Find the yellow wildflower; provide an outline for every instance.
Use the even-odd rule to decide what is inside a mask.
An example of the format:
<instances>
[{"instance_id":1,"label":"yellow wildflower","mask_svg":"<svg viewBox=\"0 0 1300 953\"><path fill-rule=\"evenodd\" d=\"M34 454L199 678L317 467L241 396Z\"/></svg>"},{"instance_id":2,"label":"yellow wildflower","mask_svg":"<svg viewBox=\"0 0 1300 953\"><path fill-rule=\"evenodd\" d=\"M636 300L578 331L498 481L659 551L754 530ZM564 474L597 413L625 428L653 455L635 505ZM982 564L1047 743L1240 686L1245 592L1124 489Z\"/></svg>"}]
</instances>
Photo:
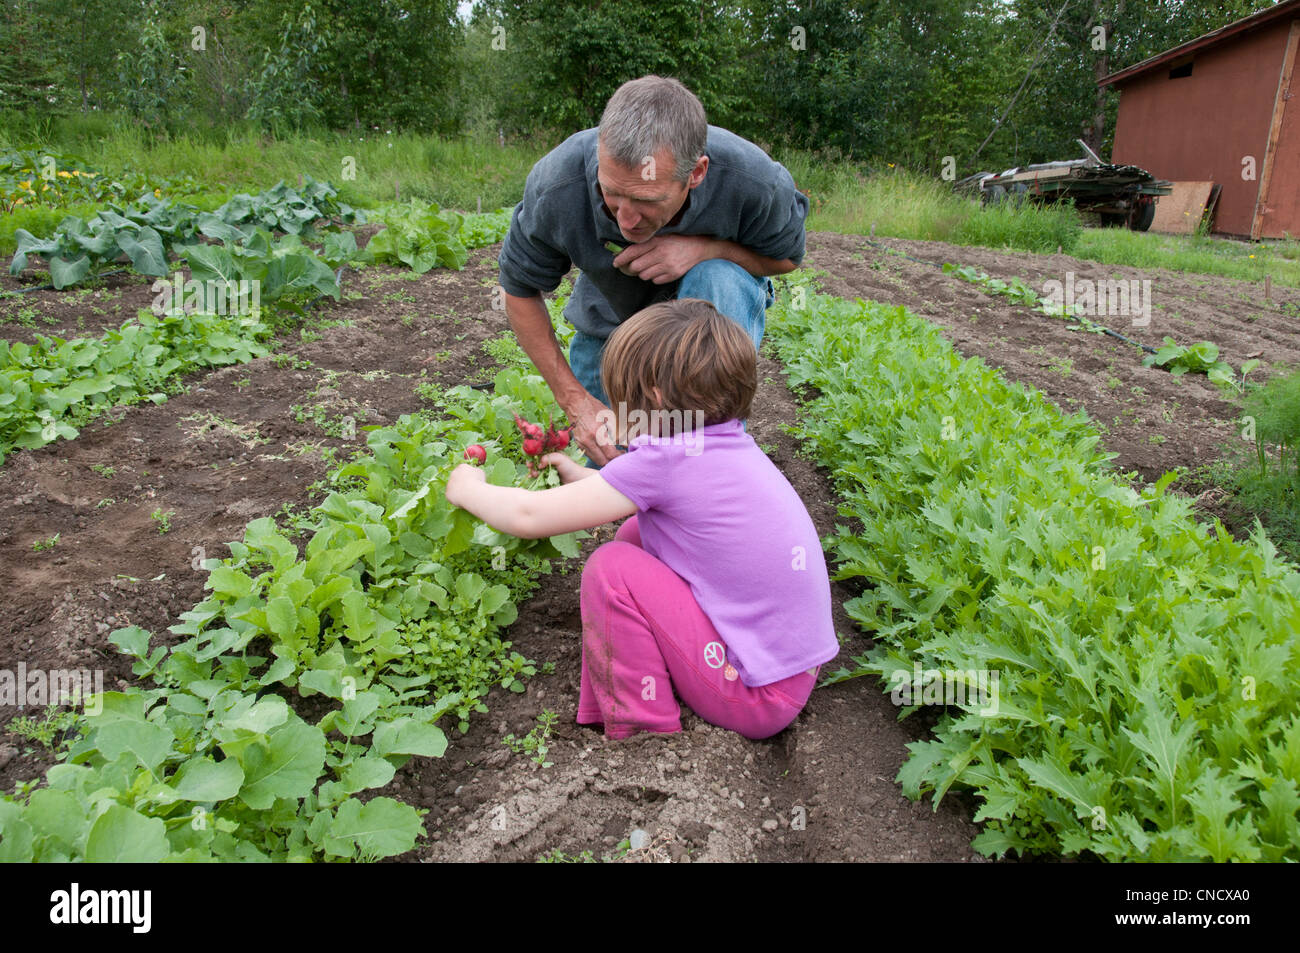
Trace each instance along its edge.
<instances>
[{"instance_id":1,"label":"yellow wildflower","mask_svg":"<svg viewBox=\"0 0 1300 953\"><path fill-rule=\"evenodd\" d=\"M72 178L72 173L65 171L58 171L56 174L60 177L68 178Z\"/></svg>"}]
</instances>

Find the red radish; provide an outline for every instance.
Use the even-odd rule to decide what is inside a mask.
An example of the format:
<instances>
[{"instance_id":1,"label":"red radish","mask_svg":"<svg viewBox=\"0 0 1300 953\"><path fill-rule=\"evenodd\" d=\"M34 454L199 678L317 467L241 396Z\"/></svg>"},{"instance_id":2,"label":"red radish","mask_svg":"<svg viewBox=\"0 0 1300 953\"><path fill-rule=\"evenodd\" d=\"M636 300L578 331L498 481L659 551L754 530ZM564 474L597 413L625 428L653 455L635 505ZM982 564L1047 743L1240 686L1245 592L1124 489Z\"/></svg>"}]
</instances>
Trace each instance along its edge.
<instances>
[{"instance_id":1,"label":"red radish","mask_svg":"<svg viewBox=\"0 0 1300 953\"><path fill-rule=\"evenodd\" d=\"M541 439L543 435L540 425L531 423L524 420L515 413L514 419L518 428L525 437L532 438Z\"/></svg>"},{"instance_id":2,"label":"red radish","mask_svg":"<svg viewBox=\"0 0 1300 953\"><path fill-rule=\"evenodd\" d=\"M556 430L549 433L545 444L550 448L556 450L562 450L566 448L570 442L572 427L564 429Z\"/></svg>"},{"instance_id":3,"label":"red radish","mask_svg":"<svg viewBox=\"0 0 1300 953\"><path fill-rule=\"evenodd\" d=\"M465 460L471 460L478 464L484 464L486 461L486 449L480 445L475 444L470 446L465 450L464 454Z\"/></svg>"},{"instance_id":4,"label":"red radish","mask_svg":"<svg viewBox=\"0 0 1300 953\"><path fill-rule=\"evenodd\" d=\"M530 456L539 456L544 450L543 440L531 437L523 441L523 447L524 453Z\"/></svg>"}]
</instances>

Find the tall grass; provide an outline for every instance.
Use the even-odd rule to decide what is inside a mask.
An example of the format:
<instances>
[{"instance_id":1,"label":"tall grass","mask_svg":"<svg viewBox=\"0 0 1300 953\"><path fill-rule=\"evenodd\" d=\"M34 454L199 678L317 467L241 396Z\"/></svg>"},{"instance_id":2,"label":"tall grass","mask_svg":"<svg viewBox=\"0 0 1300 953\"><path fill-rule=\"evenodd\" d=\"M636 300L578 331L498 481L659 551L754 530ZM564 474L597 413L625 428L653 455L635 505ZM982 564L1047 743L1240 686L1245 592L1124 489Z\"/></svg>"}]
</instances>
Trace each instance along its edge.
<instances>
[{"instance_id":1,"label":"tall grass","mask_svg":"<svg viewBox=\"0 0 1300 953\"><path fill-rule=\"evenodd\" d=\"M1082 231L1077 214L1069 207L1041 208L1029 204L1007 203L983 208L978 201L954 194L949 183L896 168L869 171L864 167L804 152L788 152L779 156L799 186L810 194L810 228L850 234L875 234L885 236L1035 252L1072 251Z\"/></svg>"},{"instance_id":2,"label":"tall grass","mask_svg":"<svg viewBox=\"0 0 1300 953\"><path fill-rule=\"evenodd\" d=\"M41 125L12 129L0 123L0 148L33 147L77 154L87 162L112 174L129 168L158 178L190 175L213 186L214 191L259 191L282 179L293 183L301 173L333 183L347 202L367 207L399 197L420 199L463 210L507 206L519 201L527 172L548 147L543 143L499 144L485 139L448 141L422 135L375 129L353 135L324 131L277 139L268 137L249 124L236 124L210 134L199 132L155 139L129 123L104 124L103 117L71 117Z\"/></svg>"},{"instance_id":3,"label":"tall grass","mask_svg":"<svg viewBox=\"0 0 1300 953\"><path fill-rule=\"evenodd\" d=\"M878 171L834 157L788 150L776 156L790 172L799 188L808 192L810 201L809 228L852 234L876 234L920 240L952 241L957 228L976 211L974 204L953 194L945 183L897 169Z\"/></svg>"},{"instance_id":4,"label":"tall grass","mask_svg":"<svg viewBox=\"0 0 1300 953\"><path fill-rule=\"evenodd\" d=\"M503 146L483 136L451 140L378 129L351 135L325 131L272 139L248 123L154 139L132 124L107 115L58 117L0 117L0 149L34 147L75 154L111 175L130 169L158 178L194 177L205 185L205 193L170 197L211 208L236 191L259 191L282 179L293 183L301 173L333 183L349 203L368 208L399 197L420 199L463 210L509 206L520 200L527 172L552 142L512 142ZM1083 229L1073 210L1007 203L988 207L954 194L948 183L885 165L873 166L830 153L784 150L776 154L810 198L809 228L852 234L867 234L1043 253L1065 252L1103 263L1184 271L1259 281L1267 274L1279 285L1300 287L1300 242L1250 244L1196 236L1167 236L1116 229ZM29 210L0 220L0 253L12 253L14 228L48 235L65 214L89 215L93 208Z\"/></svg>"},{"instance_id":5,"label":"tall grass","mask_svg":"<svg viewBox=\"0 0 1300 953\"><path fill-rule=\"evenodd\" d=\"M1135 232L1120 228L1107 229L1087 229L1082 236L1075 253L1079 257L1109 264L1125 265L1137 268L1159 268L1261 282L1267 274L1278 285L1300 287L1300 243L1293 239L1279 242L1251 243L1197 235L1185 236Z\"/></svg>"}]
</instances>

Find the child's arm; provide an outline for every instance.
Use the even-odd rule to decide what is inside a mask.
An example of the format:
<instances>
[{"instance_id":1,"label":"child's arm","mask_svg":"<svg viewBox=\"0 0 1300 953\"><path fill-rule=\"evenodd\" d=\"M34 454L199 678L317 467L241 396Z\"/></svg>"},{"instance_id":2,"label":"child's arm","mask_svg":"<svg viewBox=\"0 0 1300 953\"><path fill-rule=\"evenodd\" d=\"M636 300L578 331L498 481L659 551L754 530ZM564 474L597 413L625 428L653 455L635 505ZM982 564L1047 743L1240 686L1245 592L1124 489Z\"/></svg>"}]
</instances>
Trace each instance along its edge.
<instances>
[{"instance_id":1,"label":"child's arm","mask_svg":"<svg viewBox=\"0 0 1300 953\"><path fill-rule=\"evenodd\" d=\"M536 539L594 527L635 514L636 505L598 476L598 471L579 466L566 456L564 460L573 465L571 469L557 462L566 485L543 490L534 491L488 484L483 470L469 464L461 464L452 473L446 485L446 498L454 505L464 508L496 530L521 538Z\"/></svg>"}]
</instances>

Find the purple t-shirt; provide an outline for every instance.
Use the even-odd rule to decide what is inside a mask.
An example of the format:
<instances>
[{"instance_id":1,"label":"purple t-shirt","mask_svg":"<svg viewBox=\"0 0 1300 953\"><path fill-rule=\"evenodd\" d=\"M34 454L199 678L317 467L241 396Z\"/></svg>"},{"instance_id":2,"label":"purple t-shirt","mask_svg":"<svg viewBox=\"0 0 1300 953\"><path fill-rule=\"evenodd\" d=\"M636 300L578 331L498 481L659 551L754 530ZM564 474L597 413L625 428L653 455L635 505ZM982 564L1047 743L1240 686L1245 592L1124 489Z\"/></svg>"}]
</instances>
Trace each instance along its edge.
<instances>
[{"instance_id":1,"label":"purple t-shirt","mask_svg":"<svg viewBox=\"0 0 1300 953\"><path fill-rule=\"evenodd\" d=\"M807 510L791 484L744 430L738 419L665 438L638 436L629 442L629 451L606 464L599 475L637 506L642 547L688 582L696 599L727 647L727 659L746 686L756 687L776 682L832 660L840 652L832 617L830 585L819 537Z\"/></svg>"}]
</instances>

